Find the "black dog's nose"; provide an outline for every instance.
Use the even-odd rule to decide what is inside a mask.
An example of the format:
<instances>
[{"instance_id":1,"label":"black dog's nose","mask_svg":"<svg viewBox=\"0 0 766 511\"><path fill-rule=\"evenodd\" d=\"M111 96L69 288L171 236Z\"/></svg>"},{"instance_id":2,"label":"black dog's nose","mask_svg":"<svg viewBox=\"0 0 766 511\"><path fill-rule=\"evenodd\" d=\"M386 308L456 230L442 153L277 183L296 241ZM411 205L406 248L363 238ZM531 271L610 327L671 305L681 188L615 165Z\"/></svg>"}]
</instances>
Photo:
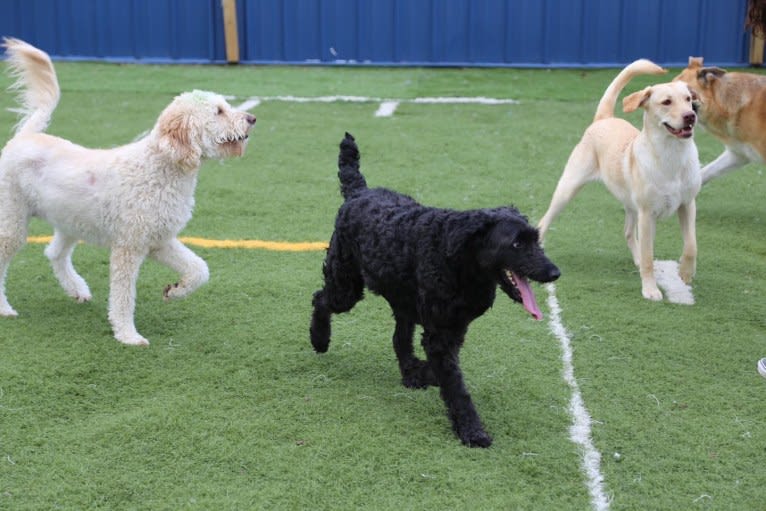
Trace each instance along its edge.
<instances>
[{"instance_id":1,"label":"black dog's nose","mask_svg":"<svg viewBox=\"0 0 766 511\"><path fill-rule=\"evenodd\" d=\"M549 269L548 274L548 278L547 282L551 282L555 281L559 278L561 274L560 270L555 266L551 266L553 267Z\"/></svg>"}]
</instances>

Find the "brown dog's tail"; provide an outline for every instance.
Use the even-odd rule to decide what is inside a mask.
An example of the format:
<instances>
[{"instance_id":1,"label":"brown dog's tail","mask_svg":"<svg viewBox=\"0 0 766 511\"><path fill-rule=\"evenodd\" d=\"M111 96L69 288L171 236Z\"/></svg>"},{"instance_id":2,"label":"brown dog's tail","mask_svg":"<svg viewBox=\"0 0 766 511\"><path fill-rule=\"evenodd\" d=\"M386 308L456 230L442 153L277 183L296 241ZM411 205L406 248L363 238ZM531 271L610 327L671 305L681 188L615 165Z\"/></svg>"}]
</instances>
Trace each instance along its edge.
<instances>
[{"instance_id":1,"label":"brown dog's tail","mask_svg":"<svg viewBox=\"0 0 766 511\"><path fill-rule=\"evenodd\" d=\"M21 116L15 128L15 134L42 132L47 128L53 112L56 107L60 97L60 90L55 71L49 56L44 52L25 42L14 38L4 38L2 45L6 51L9 74L16 80L9 89L17 91L17 99L20 104L20 108L16 110Z\"/></svg>"},{"instance_id":2,"label":"brown dog's tail","mask_svg":"<svg viewBox=\"0 0 766 511\"><path fill-rule=\"evenodd\" d=\"M646 59L639 59L630 64L621 71L614 79L607 88L598 105L594 118L594 122L602 119L614 117L614 109L618 96L624 88L635 76L648 74L657 75L666 73L667 70Z\"/></svg>"}]
</instances>

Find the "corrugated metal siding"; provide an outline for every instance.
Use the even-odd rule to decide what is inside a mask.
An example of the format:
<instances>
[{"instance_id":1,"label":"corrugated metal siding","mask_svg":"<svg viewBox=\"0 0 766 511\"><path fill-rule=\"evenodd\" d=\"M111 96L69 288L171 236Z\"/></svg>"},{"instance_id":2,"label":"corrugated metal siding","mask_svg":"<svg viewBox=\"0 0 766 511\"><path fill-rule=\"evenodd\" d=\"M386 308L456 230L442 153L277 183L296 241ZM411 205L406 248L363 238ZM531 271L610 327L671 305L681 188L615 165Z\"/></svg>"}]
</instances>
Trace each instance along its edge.
<instances>
[{"instance_id":1,"label":"corrugated metal siding","mask_svg":"<svg viewBox=\"0 0 766 511\"><path fill-rule=\"evenodd\" d=\"M685 64L688 55L703 55L708 61L724 65L748 64L748 40L743 28L746 0L238 0L237 9L241 61L263 63L366 63L392 65L588 66L621 65L643 56L667 65ZM16 36L38 45L58 58L101 58L125 60L224 62L225 54L221 0L1 0L0 5L0 34Z\"/></svg>"},{"instance_id":2,"label":"corrugated metal siding","mask_svg":"<svg viewBox=\"0 0 766 511\"><path fill-rule=\"evenodd\" d=\"M0 5L0 34L18 37L44 49L56 57L75 58L102 58L120 60L194 61L205 62L222 60L225 50L223 40L222 15L219 2L212 0L1 0Z\"/></svg>"}]
</instances>

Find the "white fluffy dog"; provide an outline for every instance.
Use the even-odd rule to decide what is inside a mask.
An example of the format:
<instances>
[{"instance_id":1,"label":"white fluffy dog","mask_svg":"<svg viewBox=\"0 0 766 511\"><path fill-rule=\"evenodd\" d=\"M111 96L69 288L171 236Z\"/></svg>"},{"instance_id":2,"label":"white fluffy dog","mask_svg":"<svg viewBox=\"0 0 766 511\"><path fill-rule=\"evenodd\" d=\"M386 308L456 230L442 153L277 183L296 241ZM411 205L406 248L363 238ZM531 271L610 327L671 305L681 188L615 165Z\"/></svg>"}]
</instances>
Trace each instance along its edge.
<instances>
[{"instance_id":1,"label":"white fluffy dog","mask_svg":"<svg viewBox=\"0 0 766 511\"><path fill-rule=\"evenodd\" d=\"M17 81L11 88L18 90L21 117L14 134L0 154L0 316L17 316L5 296L5 277L12 257L26 241L28 221L33 216L44 219L54 227L54 238L45 251L59 282L68 295L80 302L91 300L91 293L86 283L73 267L71 257L78 240L110 247L109 318L116 340L129 345L147 345L148 341L137 332L134 323L136 281L142 261L149 256L179 272L180 281L163 289L165 299L183 297L207 281L209 273L206 263L181 243L176 237L191 218L198 171L203 159L243 155L255 117L245 112L234 110L220 95L198 91L181 94L163 111L150 133L136 142L112 149L88 149L63 139L43 133L59 100L60 90L52 62L46 53L18 39L5 38L4 42L10 71Z\"/></svg>"}]
</instances>

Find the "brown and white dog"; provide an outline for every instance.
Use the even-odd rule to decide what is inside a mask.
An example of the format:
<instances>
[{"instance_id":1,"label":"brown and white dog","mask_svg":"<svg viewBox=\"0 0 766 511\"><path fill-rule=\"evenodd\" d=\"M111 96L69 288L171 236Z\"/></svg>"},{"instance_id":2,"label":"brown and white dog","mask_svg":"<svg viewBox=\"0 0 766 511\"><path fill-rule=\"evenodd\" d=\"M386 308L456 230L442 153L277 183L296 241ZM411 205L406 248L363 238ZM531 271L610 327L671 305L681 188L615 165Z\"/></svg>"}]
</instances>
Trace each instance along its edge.
<instances>
[{"instance_id":1,"label":"brown and white dog","mask_svg":"<svg viewBox=\"0 0 766 511\"><path fill-rule=\"evenodd\" d=\"M725 146L724 152L712 162L702 168L702 179L703 185L714 178L751 162L765 163L766 159L766 76L751 73L737 72L729 72L717 67L704 67L702 57L690 57L688 65L674 80L682 81L696 92L700 101L698 112L700 122L710 133L722 141Z\"/></svg>"},{"instance_id":2,"label":"brown and white dog","mask_svg":"<svg viewBox=\"0 0 766 511\"><path fill-rule=\"evenodd\" d=\"M623 205L625 212L624 234L635 264L639 267L642 283L642 296L651 300L663 299L654 274L653 252L656 222L660 218L677 212L683 236L683 249L678 274L685 283L690 283L696 270L696 209L695 198L701 186L698 153L692 136L696 117L693 107L693 94L685 83L675 82L653 85L624 97L623 110L628 113L643 107L643 127L640 131L627 121L614 116L614 106L621 91L633 77L646 74L661 74L667 71L648 60L642 59L634 62L621 71L608 87L600 101L593 121L571 154L556 188L549 208L539 223L540 237L545 235L555 217L587 182L601 180L609 190Z\"/></svg>"}]
</instances>

